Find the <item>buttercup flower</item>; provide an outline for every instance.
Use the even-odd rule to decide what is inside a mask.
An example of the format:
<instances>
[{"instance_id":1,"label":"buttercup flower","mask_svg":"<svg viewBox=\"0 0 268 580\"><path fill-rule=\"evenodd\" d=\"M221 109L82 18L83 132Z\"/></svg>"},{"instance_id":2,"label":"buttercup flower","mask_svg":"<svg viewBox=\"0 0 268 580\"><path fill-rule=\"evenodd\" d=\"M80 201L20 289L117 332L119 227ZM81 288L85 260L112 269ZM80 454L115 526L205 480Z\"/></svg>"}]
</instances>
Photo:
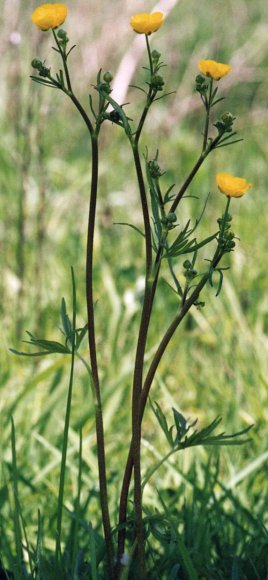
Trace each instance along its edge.
<instances>
[{"instance_id":1,"label":"buttercup flower","mask_svg":"<svg viewBox=\"0 0 268 580\"><path fill-rule=\"evenodd\" d=\"M231 66L227 64L220 63L213 60L202 60L198 62L198 67L200 71L203 75L208 76L215 80L219 80L220 79L231 71Z\"/></svg>"},{"instance_id":2,"label":"buttercup flower","mask_svg":"<svg viewBox=\"0 0 268 580\"><path fill-rule=\"evenodd\" d=\"M143 13L137 14L132 16L130 23L131 26L136 33L149 35L154 32L158 30L162 25L164 20L164 14L161 12L155 12L150 14L148 13Z\"/></svg>"},{"instance_id":3,"label":"buttercup flower","mask_svg":"<svg viewBox=\"0 0 268 580\"><path fill-rule=\"evenodd\" d=\"M31 18L35 25L41 30L46 31L50 29L54 29L63 24L67 16L67 7L63 4L59 4L44 4L36 8L32 14Z\"/></svg>"},{"instance_id":4,"label":"buttercup flower","mask_svg":"<svg viewBox=\"0 0 268 580\"><path fill-rule=\"evenodd\" d=\"M252 185L244 178L232 176L231 174L225 173L218 173L216 176L216 180L218 188L222 193L229 197L242 197L246 192Z\"/></svg>"}]
</instances>

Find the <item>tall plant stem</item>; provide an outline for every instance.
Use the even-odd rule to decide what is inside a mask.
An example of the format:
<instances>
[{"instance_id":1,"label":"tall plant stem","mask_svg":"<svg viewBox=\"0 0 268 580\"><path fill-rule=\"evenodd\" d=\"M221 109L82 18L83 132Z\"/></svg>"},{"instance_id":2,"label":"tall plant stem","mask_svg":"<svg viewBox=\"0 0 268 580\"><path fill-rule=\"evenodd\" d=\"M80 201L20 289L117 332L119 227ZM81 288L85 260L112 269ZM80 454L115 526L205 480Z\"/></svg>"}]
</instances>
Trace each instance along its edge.
<instances>
[{"instance_id":1,"label":"tall plant stem","mask_svg":"<svg viewBox=\"0 0 268 580\"><path fill-rule=\"evenodd\" d=\"M88 326L89 327L88 336L91 365L92 378L95 396L95 411L96 429L98 460L100 495L103 525L106 544L108 565L109 578L114 579L113 564L113 549L107 490L106 465L104 435L102 405L100 388L96 347L94 313L93 288L93 257L94 235L96 208L98 181L98 141L96 132L91 134L92 150L92 164L91 189L88 224L86 266L86 292L87 304Z\"/></svg>"},{"instance_id":2,"label":"tall plant stem","mask_svg":"<svg viewBox=\"0 0 268 580\"><path fill-rule=\"evenodd\" d=\"M221 135L218 135L214 140L210 142L209 146L207 146L205 150L202 151L197 161L177 194L170 208L170 212L175 212L179 203L190 184L201 166L210 152L214 150L217 146L221 138Z\"/></svg>"},{"instance_id":3,"label":"tall plant stem","mask_svg":"<svg viewBox=\"0 0 268 580\"><path fill-rule=\"evenodd\" d=\"M98 186L98 142L99 124L95 130L85 110L73 92L68 69L66 51L61 45L54 30L53 35L62 58L66 81L68 90L61 88L70 98L79 112L87 127L91 137L92 157L91 189L90 196L87 239L86 264L86 294L88 326L88 338L91 368L91 373L94 395L97 448L99 479L101 511L106 547L109 579L113 580L114 576L113 561L113 548L111 528L108 499L104 434L102 403L99 379L98 368L96 345L94 313L93 282L93 260L94 236L96 209Z\"/></svg>"},{"instance_id":4,"label":"tall plant stem","mask_svg":"<svg viewBox=\"0 0 268 580\"><path fill-rule=\"evenodd\" d=\"M141 435L141 425L139 419L139 400L142 388L144 357L150 319L151 307L152 279L151 281L152 254L150 219L143 176L138 148L136 142L133 146L133 153L140 193L145 233L146 255L146 278L143 305L136 351L133 380L132 403L132 441L133 443L132 452L134 468L134 501L136 524L137 547L139 562L139 571L141 580L146 577L144 536L143 532L142 513L142 498L141 475L140 449Z\"/></svg>"},{"instance_id":5,"label":"tall plant stem","mask_svg":"<svg viewBox=\"0 0 268 580\"><path fill-rule=\"evenodd\" d=\"M141 425L144 412L153 380L160 361L173 335L192 305L198 298L199 294L206 284L209 278L209 273L206 273L202 278L194 291L173 320L166 332L154 356L146 376L140 396L139 403L139 414L138 419ZM121 525L126 522L128 492L131 480L133 467L133 442L132 440L125 468L121 492L119 514L119 522ZM118 556L121 557L124 550L125 538L125 528L122 527L118 536ZM215 268L223 255L217 249L211 264L211 268ZM152 300L153 300L156 288L157 278L156 278L152 288ZM159 268L156 275L158 277ZM226 212L229 206L228 204Z\"/></svg>"}]
</instances>

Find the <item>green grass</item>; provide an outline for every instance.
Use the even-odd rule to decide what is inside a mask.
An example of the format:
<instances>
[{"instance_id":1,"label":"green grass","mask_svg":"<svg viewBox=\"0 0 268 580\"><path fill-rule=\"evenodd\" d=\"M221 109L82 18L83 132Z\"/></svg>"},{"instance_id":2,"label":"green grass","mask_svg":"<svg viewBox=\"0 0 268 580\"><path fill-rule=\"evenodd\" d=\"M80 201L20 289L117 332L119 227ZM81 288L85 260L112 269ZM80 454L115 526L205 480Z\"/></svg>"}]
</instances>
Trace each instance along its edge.
<instances>
[{"instance_id":1,"label":"green grass","mask_svg":"<svg viewBox=\"0 0 268 580\"><path fill-rule=\"evenodd\" d=\"M199 234L213 230L224 203L215 189L215 172L223 170L246 176L254 185L245 198L233 202L233 227L240 240L231 260L220 297L215 297L216 289L204 290L205 309L192 311L167 350L156 377L151 396L172 419L171 406L203 427L220 414L224 431L231 433L252 425L251 442L244 446L222 448L219 454L198 446L172 456L150 479L144 491L146 521L150 535L147 546L149 579L267 579L267 380L268 286L266 241L268 221L265 205L267 176L266 51L265 5L264 0L232 2L179 2L158 37L152 37L152 44L162 50L168 66L164 71L168 90L179 89L165 102L156 103L147 124L142 145L149 144L151 156L157 147L167 186L176 181L178 187L200 152L201 112L193 92L197 61L208 56L226 62L233 60L234 72L221 83L227 98L218 112L229 110L237 116L237 125L244 142L212 154L191 187L191 194L200 197L183 201L180 219L198 217L207 194L211 192L207 214ZM2 15L3 51L0 68L5 83L0 104L0 172L1 249L0 310L1 314L0 383L1 460L0 475L0 558L5 568L12 570L16 578L24 578L19 547L22 536L24 566L35 579L106 577L99 503L93 403L87 372L80 361L76 362L67 457L62 532L66 548L57 569L54 557L60 469L70 357L58 354L38 360L15 357L7 349L27 350L25 329L42 338L60 340L60 303L64 295L70 313L72 301L70 267L74 267L77 291L77 327L84 326L86 319L84 271L90 160L90 147L84 128L64 96L31 86L29 61L36 55L49 58L51 40L37 41L28 19L32 8L18 3L19 30L23 36L20 48L7 41L15 26L6 9ZM142 240L134 230L113 223L130 221L139 227L142 221L131 162L131 156L116 125L103 130L102 149L106 152L100 168L100 192L96 238L96 323L103 397L112 521L116 525L116 509L130 426L131 378L142 291L136 281L143 276ZM72 40L78 44L73 56L72 66L76 87L86 103L88 88L98 68L115 70L132 40L125 2L100 3L92 18L87 2L71 3L73 23ZM150 407L145 414L142 448L144 477L169 449ZM147 364L174 312L177 303L167 284L161 278L149 340ZM136 116L142 94L130 90L129 117ZM135 579L135 562L125 574ZM132 528L130 520L127 540L131 542ZM88 358L85 340L81 353ZM143 72L139 67L136 78L142 78ZM121 34L121 43L114 40Z\"/></svg>"}]
</instances>

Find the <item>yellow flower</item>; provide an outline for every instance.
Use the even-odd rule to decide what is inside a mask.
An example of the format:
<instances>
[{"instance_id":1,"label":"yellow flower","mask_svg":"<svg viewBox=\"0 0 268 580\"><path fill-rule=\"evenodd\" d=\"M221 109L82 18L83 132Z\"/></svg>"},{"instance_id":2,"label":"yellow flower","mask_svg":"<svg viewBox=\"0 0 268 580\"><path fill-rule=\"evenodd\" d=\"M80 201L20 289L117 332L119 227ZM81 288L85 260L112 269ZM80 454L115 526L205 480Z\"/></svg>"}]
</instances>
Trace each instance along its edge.
<instances>
[{"instance_id":1,"label":"yellow flower","mask_svg":"<svg viewBox=\"0 0 268 580\"><path fill-rule=\"evenodd\" d=\"M208 76L215 80L218 80L229 73L231 70L231 66L227 64L219 63L213 60L202 60L198 62L198 67L200 71L203 75Z\"/></svg>"},{"instance_id":2,"label":"yellow flower","mask_svg":"<svg viewBox=\"0 0 268 580\"><path fill-rule=\"evenodd\" d=\"M244 178L232 176L231 174L225 173L218 173L216 176L216 180L218 188L222 193L229 197L242 197L246 192L252 185Z\"/></svg>"},{"instance_id":3,"label":"yellow flower","mask_svg":"<svg viewBox=\"0 0 268 580\"><path fill-rule=\"evenodd\" d=\"M34 24L41 30L45 31L56 28L62 24L63 24L67 16L67 7L63 4L43 4L35 9L35 10L32 14L31 18Z\"/></svg>"},{"instance_id":4,"label":"yellow flower","mask_svg":"<svg viewBox=\"0 0 268 580\"><path fill-rule=\"evenodd\" d=\"M130 24L134 31L140 34L145 34L149 35L154 32L158 30L162 25L164 20L164 14L161 12L155 12L150 14L148 13L142 13L134 15L131 18Z\"/></svg>"}]
</instances>

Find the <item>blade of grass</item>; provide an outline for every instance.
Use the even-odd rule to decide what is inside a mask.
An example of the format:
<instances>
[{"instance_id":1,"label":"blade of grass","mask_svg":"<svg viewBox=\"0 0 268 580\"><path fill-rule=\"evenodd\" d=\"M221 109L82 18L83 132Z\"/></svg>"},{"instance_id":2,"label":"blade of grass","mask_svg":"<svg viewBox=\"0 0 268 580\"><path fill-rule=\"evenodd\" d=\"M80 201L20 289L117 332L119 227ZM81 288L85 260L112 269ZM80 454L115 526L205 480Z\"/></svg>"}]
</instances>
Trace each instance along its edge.
<instances>
[{"instance_id":1,"label":"blade of grass","mask_svg":"<svg viewBox=\"0 0 268 580\"><path fill-rule=\"evenodd\" d=\"M174 524L172 517L169 513L169 511L166 506L164 502L160 492L158 490L158 495L163 508L169 521L176 538L178 549L181 559L182 566L187 576L188 580L198 580L198 577L194 567L189 553L178 531L176 526Z\"/></svg>"},{"instance_id":2,"label":"blade of grass","mask_svg":"<svg viewBox=\"0 0 268 580\"><path fill-rule=\"evenodd\" d=\"M75 504L75 521L73 537L73 544L72 565L72 577L75 577L75 570L77 558L78 536L78 529L80 514L80 500L81 496L82 478L82 430L80 427L79 438L79 454L78 461L79 459L78 468L78 473L77 492L77 496Z\"/></svg>"},{"instance_id":3,"label":"blade of grass","mask_svg":"<svg viewBox=\"0 0 268 580\"><path fill-rule=\"evenodd\" d=\"M92 580L98 580L97 566L96 551L95 541L93 528L91 522L89 522L89 530L90 544L91 564L91 576Z\"/></svg>"},{"instance_id":4,"label":"blade of grass","mask_svg":"<svg viewBox=\"0 0 268 580\"><path fill-rule=\"evenodd\" d=\"M38 510L38 527L37 532L36 553L36 580L41 580L42 555L43 547L43 540L42 523L40 510Z\"/></svg>"},{"instance_id":5,"label":"blade of grass","mask_svg":"<svg viewBox=\"0 0 268 580\"><path fill-rule=\"evenodd\" d=\"M18 474L17 469L16 446L16 440L15 427L13 417L11 417L11 435L12 457L12 481L13 487L14 509L14 533L15 537L16 557L16 564L14 567L14 576L15 580L20 580L21 576L22 568L22 541L20 524L19 517L18 487Z\"/></svg>"}]
</instances>

